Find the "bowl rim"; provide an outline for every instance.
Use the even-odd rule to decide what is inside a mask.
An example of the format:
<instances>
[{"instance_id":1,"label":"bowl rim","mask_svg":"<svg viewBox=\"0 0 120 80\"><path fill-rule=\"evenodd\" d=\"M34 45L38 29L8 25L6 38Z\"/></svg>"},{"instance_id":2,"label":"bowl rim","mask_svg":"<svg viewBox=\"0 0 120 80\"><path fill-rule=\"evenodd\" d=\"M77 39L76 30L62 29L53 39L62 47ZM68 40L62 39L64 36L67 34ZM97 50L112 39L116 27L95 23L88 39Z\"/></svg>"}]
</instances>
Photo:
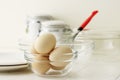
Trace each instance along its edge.
<instances>
[{"instance_id":1,"label":"bowl rim","mask_svg":"<svg viewBox=\"0 0 120 80\"><path fill-rule=\"evenodd\" d=\"M79 38L83 40L88 39L119 39L120 37L120 30L116 30L112 29L114 30L108 29L100 29L98 30L94 29L92 30L88 30L81 32L78 36Z\"/></svg>"},{"instance_id":2,"label":"bowl rim","mask_svg":"<svg viewBox=\"0 0 120 80\"><path fill-rule=\"evenodd\" d=\"M49 59L47 60L36 60L35 57L37 56L41 56L43 55L38 54L34 54L27 50L25 52L24 50L24 55L25 59L29 62L70 62L74 61L77 57L78 55L78 51L74 51L74 49L72 53L63 54L66 56L67 55L71 55L73 56L69 59L63 60L59 60L55 61L49 60L50 59L48 58ZM44 57L49 57L49 56L42 56Z\"/></svg>"}]
</instances>

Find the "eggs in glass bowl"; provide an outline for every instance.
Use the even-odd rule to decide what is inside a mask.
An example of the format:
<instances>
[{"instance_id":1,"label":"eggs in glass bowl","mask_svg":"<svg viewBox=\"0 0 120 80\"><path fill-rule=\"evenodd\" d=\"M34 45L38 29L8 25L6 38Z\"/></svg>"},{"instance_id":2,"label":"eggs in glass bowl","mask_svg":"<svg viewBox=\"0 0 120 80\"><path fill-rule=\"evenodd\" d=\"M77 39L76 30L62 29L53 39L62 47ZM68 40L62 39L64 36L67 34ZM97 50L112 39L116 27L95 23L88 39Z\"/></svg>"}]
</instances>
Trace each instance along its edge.
<instances>
[{"instance_id":1,"label":"eggs in glass bowl","mask_svg":"<svg viewBox=\"0 0 120 80\"><path fill-rule=\"evenodd\" d=\"M75 59L77 54L76 54L77 52L72 49L73 45L71 44L66 44L68 43L62 44L57 44L57 43L56 39L54 35L50 33L43 33L39 35L28 50L25 50L25 58L28 62L30 66L30 69L35 73L41 76L62 76L66 74L71 71L72 65Z\"/></svg>"},{"instance_id":2,"label":"eggs in glass bowl","mask_svg":"<svg viewBox=\"0 0 120 80\"><path fill-rule=\"evenodd\" d=\"M70 41L70 39L66 40L63 38L60 43L56 40L56 38L53 34L48 32L43 32L45 33L41 33L33 42L25 41L28 43L26 44L27 43L22 43L22 47L20 47L24 52L24 56L27 61L29 65L29 67L32 71L34 73L40 76L64 76L73 70L74 69L71 69L75 67L72 67L76 65L76 60L78 61L78 58L83 61L84 61L84 60L86 56L80 56L84 54L86 54L84 55L89 54L89 48L87 47L90 47L92 43L88 41L87 44L85 41L81 41L80 39L80 41L76 43L76 41L72 42L72 38ZM80 64L81 67L81 62L80 60L79 64L77 63L78 66Z\"/></svg>"}]
</instances>

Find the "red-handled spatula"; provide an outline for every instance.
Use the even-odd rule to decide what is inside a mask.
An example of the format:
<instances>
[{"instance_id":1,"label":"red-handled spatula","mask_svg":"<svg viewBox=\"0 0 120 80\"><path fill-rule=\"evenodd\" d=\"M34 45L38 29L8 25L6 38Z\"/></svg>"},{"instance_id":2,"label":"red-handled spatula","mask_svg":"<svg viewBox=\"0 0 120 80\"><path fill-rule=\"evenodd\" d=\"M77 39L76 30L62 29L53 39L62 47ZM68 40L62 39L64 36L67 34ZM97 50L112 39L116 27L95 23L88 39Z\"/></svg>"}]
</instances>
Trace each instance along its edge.
<instances>
[{"instance_id":1,"label":"red-handled spatula","mask_svg":"<svg viewBox=\"0 0 120 80\"><path fill-rule=\"evenodd\" d=\"M73 36L73 41L75 38L79 33L80 32L82 31L91 20L98 12L98 10L94 10L90 16L85 20L77 30L77 31Z\"/></svg>"}]
</instances>

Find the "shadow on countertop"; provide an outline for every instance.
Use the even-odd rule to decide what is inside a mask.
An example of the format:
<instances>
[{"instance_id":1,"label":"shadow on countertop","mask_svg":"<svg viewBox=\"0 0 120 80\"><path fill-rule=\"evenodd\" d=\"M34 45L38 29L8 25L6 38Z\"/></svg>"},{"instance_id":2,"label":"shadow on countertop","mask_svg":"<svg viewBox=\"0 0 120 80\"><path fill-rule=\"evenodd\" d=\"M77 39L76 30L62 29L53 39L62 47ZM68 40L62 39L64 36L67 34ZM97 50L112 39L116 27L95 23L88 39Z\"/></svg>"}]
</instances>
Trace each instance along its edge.
<instances>
[{"instance_id":1,"label":"shadow on countertop","mask_svg":"<svg viewBox=\"0 0 120 80\"><path fill-rule=\"evenodd\" d=\"M28 68L24 68L22 69L9 71L0 71L0 75L20 75L23 74L21 75L27 74L31 74L32 73L31 70L28 69Z\"/></svg>"}]
</instances>

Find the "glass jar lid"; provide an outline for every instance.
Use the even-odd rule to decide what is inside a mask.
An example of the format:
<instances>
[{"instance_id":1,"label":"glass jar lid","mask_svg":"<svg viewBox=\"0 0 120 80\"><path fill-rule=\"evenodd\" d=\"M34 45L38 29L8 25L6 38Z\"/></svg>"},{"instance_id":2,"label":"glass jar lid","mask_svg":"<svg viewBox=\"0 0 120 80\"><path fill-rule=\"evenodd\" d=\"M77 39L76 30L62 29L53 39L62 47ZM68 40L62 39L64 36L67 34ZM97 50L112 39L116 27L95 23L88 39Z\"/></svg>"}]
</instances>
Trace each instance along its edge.
<instances>
[{"instance_id":1,"label":"glass jar lid","mask_svg":"<svg viewBox=\"0 0 120 80\"><path fill-rule=\"evenodd\" d=\"M59 27L64 28L70 26L63 21L57 20L51 20L49 21L42 22L42 26L45 27Z\"/></svg>"},{"instance_id":2,"label":"glass jar lid","mask_svg":"<svg viewBox=\"0 0 120 80\"><path fill-rule=\"evenodd\" d=\"M31 21L32 20L34 20L45 21L50 20L54 20L54 17L50 15L46 14L40 14L42 15L38 15L28 16L27 19Z\"/></svg>"},{"instance_id":3,"label":"glass jar lid","mask_svg":"<svg viewBox=\"0 0 120 80\"><path fill-rule=\"evenodd\" d=\"M51 21L46 21L41 23L42 28L41 26L42 30L49 30L52 31L50 30L55 31L58 33L58 32L63 33L68 33L66 34L72 33L72 31L69 25L64 22L65 21L57 20L49 20Z\"/></svg>"}]
</instances>

